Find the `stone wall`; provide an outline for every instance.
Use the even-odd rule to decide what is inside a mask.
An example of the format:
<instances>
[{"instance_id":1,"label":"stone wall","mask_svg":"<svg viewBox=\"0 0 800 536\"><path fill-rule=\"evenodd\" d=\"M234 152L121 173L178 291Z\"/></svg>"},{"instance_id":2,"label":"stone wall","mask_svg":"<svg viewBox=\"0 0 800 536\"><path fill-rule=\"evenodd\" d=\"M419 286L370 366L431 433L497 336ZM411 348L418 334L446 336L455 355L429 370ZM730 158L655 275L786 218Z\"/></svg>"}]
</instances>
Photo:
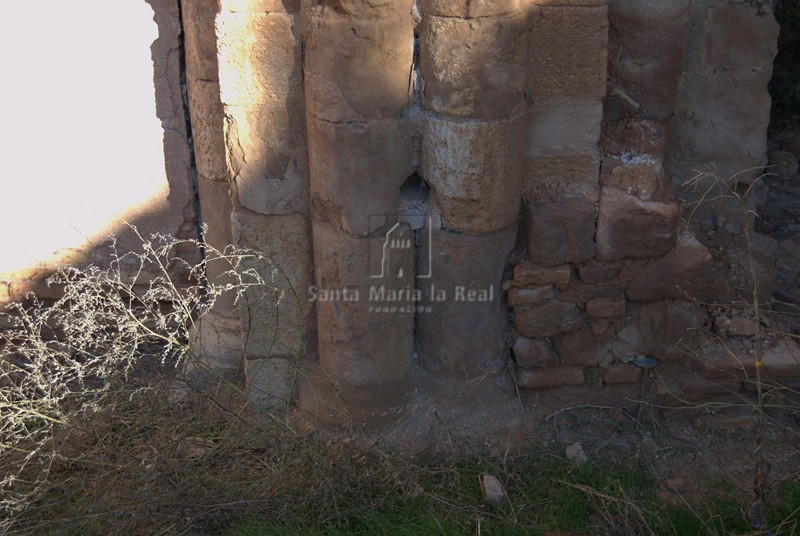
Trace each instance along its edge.
<instances>
[{"instance_id":1,"label":"stone wall","mask_svg":"<svg viewBox=\"0 0 800 536\"><path fill-rule=\"evenodd\" d=\"M643 378L660 377L647 396L690 396L712 392L707 362L724 354L714 342L716 306L747 295L746 267L716 253L742 244L734 221L691 222L684 181L713 164L726 188L753 176L736 172L763 167L769 98L766 88L777 30L769 9L758 2L607 0L400 1L382 4L363 1L224 1L220 4L184 0L192 115L201 177L225 192L200 196L204 214L231 216L233 231L218 237L268 252L302 291L296 304L270 312L270 296L259 296L238 310L250 360L286 363L300 371L299 406L327 424L386 423L426 397L430 378L444 384L512 376L532 403L616 402L643 397ZM292 338L291 344L269 344L273 333ZM725 318L741 322L746 312L736 311Z\"/></svg>"},{"instance_id":2,"label":"stone wall","mask_svg":"<svg viewBox=\"0 0 800 536\"><path fill-rule=\"evenodd\" d=\"M769 298L770 260L759 253L746 257L744 236L753 223L728 204L693 205L703 195L683 184L699 171L717 171L721 192L741 193L766 164L767 87L778 29L767 3L714 0L409 0L183 0L164 3L164 35L154 44L157 96L180 95L176 30L182 27L189 109L200 217L208 244L221 250L231 243L264 254L243 267L258 270L271 283L219 301L202 321L195 343L210 367L246 382L253 400L263 407L294 406L326 425L379 425L396 421L428 401L437 409L462 385L480 385L497 406L512 407L518 398L530 405L618 404L641 399L664 404L748 390L747 371L734 357L752 348L754 327L748 308L730 305L751 298L754 273ZM793 351L764 347L775 356L767 371L777 377L799 377ZM158 101L168 138L186 139L176 101ZM225 267L209 264L210 280L226 283ZM188 208L181 208L184 222L194 222Z\"/></svg>"},{"instance_id":3,"label":"stone wall","mask_svg":"<svg viewBox=\"0 0 800 536\"><path fill-rule=\"evenodd\" d=\"M710 390L689 372L701 371L714 328L707 303L727 303L747 290L708 282L732 277L732 267L710 253L710 237L691 224L674 188L711 161L724 180L742 168L764 166L767 82L777 29L770 13L747 3L624 0L467 2L432 0L374 5L357 1L278 2L230 1L219 4L184 1L189 82L199 175L222 192L200 196L204 214L233 223L219 238L264 251L289 274L298 299L270 310L274 295L253 296L250 304L225 313L244 321L247 363L280 362L263 385L274 386L277 369L300 367L300 406L328 424L386 422L418 399L426 377L452 382L503 376L513 366L517 384L529 399L616 401L641 396L643 371L654 365L678 397ZM719 125L742 125L752 143L738 129L721 129ZM724 90L749 83L745 92Z\"/></svg>"}]
</instances>

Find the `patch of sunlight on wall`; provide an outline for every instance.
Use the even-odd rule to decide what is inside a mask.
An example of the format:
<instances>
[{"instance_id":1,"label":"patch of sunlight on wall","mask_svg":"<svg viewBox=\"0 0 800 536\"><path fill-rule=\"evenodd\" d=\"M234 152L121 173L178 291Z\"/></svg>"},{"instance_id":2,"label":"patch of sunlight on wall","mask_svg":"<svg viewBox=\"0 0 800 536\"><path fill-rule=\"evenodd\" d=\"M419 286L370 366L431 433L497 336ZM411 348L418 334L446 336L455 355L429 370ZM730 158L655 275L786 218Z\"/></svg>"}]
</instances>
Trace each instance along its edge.
<instances>
[{"instance_id":1,"label":"patch of sunlight on wall","mask_svg":"<svg viewBox=\"0 0 800 536\"><path fill-rule=\"evenodd\" d=\"M52 259L64 248L78 248L119 228L121 219L134 217L138 211L167 197L168 189L164 166L163 131L156 114L150 45L159 35L151 7L143 1L73 0L48 0L36 2L6 2L0 22L0 46L4 57L0 91L0 202L0 276Z\"/></svg>"}]
</instances>

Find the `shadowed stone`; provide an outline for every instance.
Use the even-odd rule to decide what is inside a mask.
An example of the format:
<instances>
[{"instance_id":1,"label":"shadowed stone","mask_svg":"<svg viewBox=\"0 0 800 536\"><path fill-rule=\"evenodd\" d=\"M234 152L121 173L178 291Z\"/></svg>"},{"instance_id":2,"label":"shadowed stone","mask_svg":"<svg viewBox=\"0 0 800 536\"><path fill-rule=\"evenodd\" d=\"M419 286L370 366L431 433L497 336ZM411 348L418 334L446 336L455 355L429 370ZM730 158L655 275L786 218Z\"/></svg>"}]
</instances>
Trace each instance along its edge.
<instances>
[{"instance_id":1,"label":"shadowed stone","mask_svg":"<svg viewBox=\"0 0 800 536\"><path fill-rule=\"evenodd\" d=\"M420 69L424 80L423 99L427 107L439 113L455 116L487 119L502 118L517 114L525 102L525 61L527 49L527 13L520 11L509 15L480 18L441 17L428 14L423 18L421 34Z\"/></svg>"},{"instance_id":2,"label":"shadowed stone","mask_svg":"<svg viewBox=\"0 0 800 536\"><path fill-rule=\"evenodd\" d=\"M678 212L676 203L666 203L642 201L636 197L612 188L605 188L601 191L597 232L597 259L602 260L614 260L629 257L636 258L658 256L666 253L674 246L678 217Z\"/></svg>"},{"instance_id":3,"label":"shadowed stone","mask_svg":"<svg viewBox=\"0 0 800 536\"><path fill-rule=\"evenodd\" d=\"M432 371L468 378L499 371L504 365L507 353L504 337L506 321L505 306L501 288L503 271L516 239L516 225L493 235L475 236L435 230L428 236L426 229L422 230L418 264L420 273L425 273L430 265L431 279L417 279L417 284L422 290L423 298L420 305L431 309L418 314L418 335L420 359L425 368Z\"/></svg>"},{"instance_id":4,"label":"shadowed stone","mask_svg":"<svg viewBox=\"0 0 800 536\"><path fill-rule=\"evenodd\" d=\"M569 302L563 302L556 300L552 300L541 305L533 306L521 306L515 308L515 325L518 332L526 337L534 338L551 336L572 331L580 327L585 323L580 310L576 304Z\"/></svg>"},{"instance_id":5,"label":"shadowed stone","mask_svg":"<svg viewBox=\"0 0 800 536\"><path fill-rule=\"evenodd\" d=\"M379 384L403 378L410 370L412 362L414 308L418 300L414 300L414 264L413 237L407 225L399 223L389 234L366 238L354 238L326 223L314 222L313 227L317 286L308 290L307 298L316 302L318 314L318 346L320 367L326 376L352 386Z\"/></svg>"},{"instance_id":6,"label":"shadowed stone","mask_svg":"<svg viewBox=\"0 0 800 536\"><path fill-rule=\"evenodd\" d=\"M594 233L595 229L595 204L585 198L577 196L559 196L554 198L532 201L528 204L528 254L533 261L544 266L553 266L568 263L581 263L594 257L595 251Z\"/></svg>"},{"instance_id":7,"label":"shadowed stone","mask_svg":"<svg viewBox=\"0 0 800 536\"><path fill-rule=\"evenodd\" d=\"M667 298L686 299L705 299L711 291L709 280L712 274L712 258L706 247L699 243L691 232L682 233L674 249L645 268L632 280L625 294L631 301L655 301Z\"/></svg>"}]
</instances>

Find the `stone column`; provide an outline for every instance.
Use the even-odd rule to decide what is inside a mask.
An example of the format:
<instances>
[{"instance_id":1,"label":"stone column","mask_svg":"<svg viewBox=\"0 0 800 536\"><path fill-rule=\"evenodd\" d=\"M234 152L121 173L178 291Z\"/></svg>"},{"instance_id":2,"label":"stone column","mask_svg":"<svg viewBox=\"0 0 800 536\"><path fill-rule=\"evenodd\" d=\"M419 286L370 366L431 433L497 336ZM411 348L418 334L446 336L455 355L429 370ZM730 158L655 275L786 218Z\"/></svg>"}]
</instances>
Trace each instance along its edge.
<instances>
[{"instance_id":1,"label":"stone column","mask_svg":"<svg viewBox=\"0 0 800 536\"><path fill-rule=\"evenodd\" d=\"M684 49L688 28L691 0L613 0L609 7L610 28L608 60L610 85L605 115L611 121L616 121L637 110L639 118L665 120L671 116L675 109Z\"/></svg>"},{"instance_id":2,"label":"stone column","mask_svg":"<svg viewBox=\"0 0 800 536\"><path fill-rule=\"evenodd\" d=\"M215 26L215 20L220 9L219 1L185 0L181 3L185 40L186 76L199 196L201 223L206 226L205 243L221 252L232 242L231 223L232 206L229 169L227 163L224 133L224 116L220 92ZM194 344L196 356L201 362L200 367L190 364L190 376L201 373L213 380L216 372L227 378L237 377L242 371L243 345L238 311L234 303L235 294L231 292L220 297L210 312L200 319ZM205 275L209 282L216 285L233 284L234 280L223 275L230 267L224 262L209 257Z\"/></svg>"},{"instance_id":3,"label":"stone column","mask_svg":"<svg viewBox=\"0 0 800 536\"><path fill-rule=\"evenodd\" d=\"M420 273L430 271L430 279L418 279L426 310L418 315L419 353L424 368L440 375L469 378L502 370L507 354L504 339L506 317L501 288L503 270L515 243L520 204L525 97L524 70L527 40L527 11L523 1L473 2L423 0L420 60L423 104L426 112L423 124L419 173L432 189L429 226L421 230Z\"/></svg>"},{"instance_id":4,"label":"stone column","mask_svg":"<svg viewBox=\"0 0 800 536\"><path fill-rule=\"evenodd\" d=\"M408 226L397 221L400 186L412 172L411 128L405 114L410 103L413 46L412 0L403 0L381 3L348 0L319 2L305 13L308 26L305 33L305 80L316 285L310 296L317 304L319 360L301 391L301 405L320 421L335 425L372 425L392 419L409 398L413 347L413 237Z\"/></svg>"},{"instance_id":5,"label":"stone column","mask_svg":"<svg viewBox=\"0 0 800 536\"><path fill-rule=\"evenodd\" d=\"M722 179L734 183L748 183L761 174L767 161L767 131L771 99L766 86L771 77L779 28L773 16L771 2L730 2L726 0L693 0L691 10L691 17L671 139L670 158L672 183L680 184L696 175L696 170L714 172Z\"/></svg>"},{"instance_id":6,"label":"stone column","mask_svg":"<svg viewBox=\"0 0 800 536\"><path fill-rule=\"evenodd\" d=\"M295 0L222 0L222 9L216 21L220 67L220 87L225 116L225 140L233 192L232 237L235 244L256 253L242 264L242 270L258 272L264 283L249 288L238 302L244 344L249 397L264 408L292 402L296 377L300 374L300 362L313 346L312 304L307 300L307 291L313 280L310 227L308 221L308 200L309 182L302 66L302 47L299 26L300 2Z\"/></svg>"},{"instance_id":7,"label":"stone column","mask_svg":"<svg viewBox=\"0 0 800 536\"><path fill-rule=\"evenodd\" d=\"M312 281L311 245L308 221L308 171L302 74L302 51L296 20L300 2L285 0L223 0L219 2L199 2L194 0L184 3L184 24L187 29L187 68L203 220L208 224L207 243L221 251L231 244L250 252L239 268L248 287L234 303L234 292L220 300L201 325L199 341L212 369L238 372L246 379L249 396L261 407L273 407L291 402L299 361L309 350L313 328L306 292ZM235 282L221 275L232 267L225 261L210 262L207 271L210 279L221 284Z\"/></svg>"}]
</instances>

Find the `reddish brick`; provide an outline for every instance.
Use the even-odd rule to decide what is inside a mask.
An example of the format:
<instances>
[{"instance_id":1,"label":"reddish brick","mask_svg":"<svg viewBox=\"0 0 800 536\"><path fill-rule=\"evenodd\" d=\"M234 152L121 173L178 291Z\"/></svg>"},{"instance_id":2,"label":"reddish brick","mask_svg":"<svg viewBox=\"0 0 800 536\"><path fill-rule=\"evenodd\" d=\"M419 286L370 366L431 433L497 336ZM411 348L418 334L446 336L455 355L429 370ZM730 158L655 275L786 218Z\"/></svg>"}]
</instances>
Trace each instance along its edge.
<instances>
[{"instance_id":1,"label":"reddish brick","mask_svg":"<svg viewBox=\"0 0 800 536\"><path fill-rule=\"evenodd\" d=\"M598 284L613 281L619 276L620 268L619 263L603 263L593 262L579 268L578 272L582 281L588 284Z\"/></svg>"},{"instance_id":2,"label":"reddish brick","mask_svg":"<svg viewBox=\"0 0 800 536\"><path fill-rule=\"evenodd\" d=\"M530 288L513 288L508 291L508 301L511 306L535 304L553 298L555 293L552 285L548 285L546 286Z\"/></svg>"},{"instance_id":3,"label":"reddish brick","mask_svg":"<svg viewBox=\"0 0 800 536\"><path fill-rule=\"evenodd\" d=\"M523 261L514 267L514 277L510 284L515 287L526 287L541 286L553 284L559 288L563 288L568 285L571 279L571 270L569 266L549 267L541 267L525 261Z\"/></svg>"},{"instance_id":4,"label":"reddish brick","mask_svg":"<svg viewBox=\"0 0 800 536\"><path fill-rule=\"evenodd\" d=\"M514 342L513 351L517 363L520 367L527 368L531 368L556 365L557 361L556 356L550 344L544 340L540 339L531 339L523 337L517 337Z\"/></svg>"},{"instance_id":5,"label":"reddish brick","mask_svg":"<svg viewBox=\"0 0 800 536\"><path fill-rule=\"evenodd\" d=\"M579 308L574 303L552 300L541 305L529 307L521 306L515 308L515 324L518 332L524 336L533 338L550 336L573 331L583 325L584 320Z\"/></svg>"},{"instance_id":6,"label":"reddish brick","mask_svg":"<svg viewBox=\"0 0 800 536\"><path fill-rule=\"evenodd\" d=\"M591 317L596 318L624 318L626 313L626 303L624 298L618 299L596 298L588 301L586 305L587 314Z\"/></svg>"}]
</instances>

